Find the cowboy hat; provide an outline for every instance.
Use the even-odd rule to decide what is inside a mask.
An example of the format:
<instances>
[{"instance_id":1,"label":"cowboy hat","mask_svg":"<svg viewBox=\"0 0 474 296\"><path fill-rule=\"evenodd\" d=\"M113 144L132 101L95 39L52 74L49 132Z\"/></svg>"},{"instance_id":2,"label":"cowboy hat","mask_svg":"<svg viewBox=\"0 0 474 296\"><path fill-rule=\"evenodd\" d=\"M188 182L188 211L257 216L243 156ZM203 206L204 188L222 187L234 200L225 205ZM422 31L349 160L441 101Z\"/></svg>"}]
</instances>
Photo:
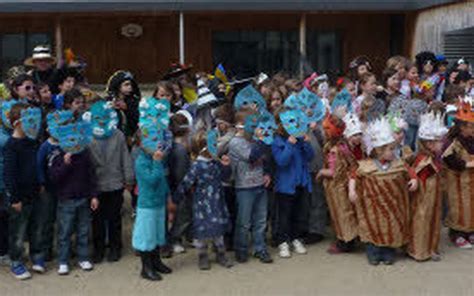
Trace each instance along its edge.
<instances>
[{"instance_id":1,"label":"cowboy hat","mask_svg":"<svg viewBox=\"0 0 474 296\"><path fill-rule=\"evenodd\" d=\"M37 60L50 60L52 63L56 63L56 58L51 55L51 51L49 46L43 45L39 45L34 47L33 51L32 56L28 58L24 61L24 65L29 66L34 66L34 61Z\"/></svg>"}]
</instances>

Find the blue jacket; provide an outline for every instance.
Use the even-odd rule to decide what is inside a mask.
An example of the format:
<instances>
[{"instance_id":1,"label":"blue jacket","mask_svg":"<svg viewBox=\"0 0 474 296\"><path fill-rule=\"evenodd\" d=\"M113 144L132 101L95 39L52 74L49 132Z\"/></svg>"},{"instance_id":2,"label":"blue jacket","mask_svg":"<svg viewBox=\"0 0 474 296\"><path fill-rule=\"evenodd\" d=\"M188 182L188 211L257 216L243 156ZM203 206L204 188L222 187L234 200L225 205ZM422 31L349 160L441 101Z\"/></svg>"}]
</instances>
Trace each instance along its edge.
<instances>
[{"instance_id":1,"label":"blue jacket","mask_svg":"<svg viewBox=\"0 0 474 296\"><path fill-rule=\"evenodd\" d=\"M296 187L300 186L305 187L308 192L312 192L312 184L309 169L309 165L314 155L314 151L309 143L299 139L297 143L293 145L284 138L280 136L276 136L272 146L272 153L276 163L275 182L275 189L277 193L290 194L294 194L296 191Z\"/></svg>"}]
</instances>

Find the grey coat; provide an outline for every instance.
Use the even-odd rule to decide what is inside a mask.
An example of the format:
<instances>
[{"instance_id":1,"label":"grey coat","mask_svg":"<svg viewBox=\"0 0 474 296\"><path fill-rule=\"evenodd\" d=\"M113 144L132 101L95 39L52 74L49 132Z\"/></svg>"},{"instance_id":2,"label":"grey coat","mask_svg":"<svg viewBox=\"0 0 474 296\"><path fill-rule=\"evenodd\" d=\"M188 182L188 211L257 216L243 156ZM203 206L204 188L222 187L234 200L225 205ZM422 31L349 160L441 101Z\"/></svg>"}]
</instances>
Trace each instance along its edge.
<instances>
[{"instance_id":1,"label":"grey coat","mask_svg":"<svg viewBox=\"0 0 474 296\"><path fill-rule=\"evenodd\" d=\"M90 149L97 179L97 188L99 192L107 192L122 189L126 185L133 185L135 178L132 160L126 143L125 137L121 131L117 130L109 138L103 139L94 139L90 145Z\"/></svg>"}]
</instances>

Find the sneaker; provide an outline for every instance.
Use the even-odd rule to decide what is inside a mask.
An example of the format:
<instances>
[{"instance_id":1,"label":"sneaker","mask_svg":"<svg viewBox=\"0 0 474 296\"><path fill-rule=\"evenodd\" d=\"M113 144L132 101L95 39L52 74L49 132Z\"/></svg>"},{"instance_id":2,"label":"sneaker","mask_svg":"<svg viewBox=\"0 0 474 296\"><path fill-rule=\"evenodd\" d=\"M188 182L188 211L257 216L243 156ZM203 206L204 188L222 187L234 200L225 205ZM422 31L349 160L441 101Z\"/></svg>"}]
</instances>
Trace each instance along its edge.
<instances>
[{"instance_id":1,"label":"sneaker","mask_svg":"<svg viewBox=\"0 0 474 296\"><path fill-rule=\"evenodd\" d=\"M295 239L292 243L293 246L293 250L298 254L307 254L307 251L305 247L301 241L297 239Z\"/></svg>"},{"instance_id":2,"label":"sneaker","mask_svg":"<svg viewBox=\"0 0 474 296\"><path fill-rule=\"evenodd\" d=\"M279 256L282 258L289 258L291 257L290 248L288 244L289 243L283 242L285 243L281 243L278 247L279 251Z\"/></svg>"},{"instance_id":3,"label":"sneaker","mask_svg":"<svg viewBox=\"0 0 474 296\"><path fill-rule=\"evenodd\" d=\"M470 243L470 244L474 245L474 233L471 233L468 238L468 239Z\"/></svg>"},{"instance_id":4,"label":"sneaker","mask_svg":"<svg viewBox=\"0 0 474 296\"><path fill-rule=\"evenodd\" d=\"M68 275L69 273L69 266L66 264L60 264L58 268L58 271L57 271L60 276L64 275Z\"/></svg>"},{"instance_id":5,"label":"sneaker","mask_svg":"<svg viewBox=\"0 0 474 296\"><path fill-rule=\"evenodd\" d=\"M179 243L177 243L173 245L173 253L177 254L181 254L186 252L186 249Z\"/></svg>"},{"instance_id":6,"label":"sneaker","mask_svg":"<svg viewBox=\"0 0 474 296\"><path fill-rule=\"evenodd\" d=\"M459 236L454 242L457 247L463 249L472 249L472 244L463 237Z\"/></svg>"},{"instance_id":7,"label":"sneaker","mask_svg":"<svg viewBox=\"0 0 474 296\"><path fill-rule=\"evenodd\" d=\"M210 270L211 268L211 266L207 252L203 254L199 254L198 266L200 270Z\"/></svg>"},{"instance_id":8,"label":"sneaker","mask_svg":"<svg viewBox=\"0 0 474 296\"><path fill-rule=\"evenodd\" d=\"M89 271L93 270L93 266L91 262L89 261L82 261L78 263L79 267L84 271Z\"/></svg>"},{"instance_id":9,"label":"sneaker","mask_svg":"<svg viewBox=\"0 0 474 296\"><path fill-rule=\"evenodd\" d=\"M40 274L42 274L46 272L45 262L42 260L38 260L33 262L35 263L32 265L32 270Z\"/></svg>"},{"instance_id":10,"label":"sneaker","mask_svg":"<svg viewBox=\"0 0 474 296\"><path fill-rule=\"evenodd\" d=\"M267 251L259 251L261 252L256 252L254 255L254 257L259 259L261 263L267 263L265 264L273 263L273 260Z\"/></svg>"},{"instance_id":11,"label":"sneaker","mask_svg":"<svg viewBox=\"0 0 474 296\"><path fill-rule=\"evenodd\" d=\"M19 264L11 267L11 272L16 279L20 280L24 280L28 279L32 277L30 273L26 267L22 264L21 263Z\"/></svg>"},{"instance_id":12,"label":"sneaker","mask_svg":"<svg viewBox=\"0 0 474 296\"><path fill-rule=\"evenodd\" d=\"M327 250L328 253L334 255L341 254L342 252L342 250L338 247L337 242L333 242Z\"/></svg>"},{"instance_id":13,"label":"sneaker","mask_svg":"<svg viewBox=\"0 0 474 296\"><path fill-rule=\"evenodd\" d=\"M4 256L0 256L0 266L10 266L12 262L11 261L9 255L2 255Z\"/></svg>"}]
</instances>

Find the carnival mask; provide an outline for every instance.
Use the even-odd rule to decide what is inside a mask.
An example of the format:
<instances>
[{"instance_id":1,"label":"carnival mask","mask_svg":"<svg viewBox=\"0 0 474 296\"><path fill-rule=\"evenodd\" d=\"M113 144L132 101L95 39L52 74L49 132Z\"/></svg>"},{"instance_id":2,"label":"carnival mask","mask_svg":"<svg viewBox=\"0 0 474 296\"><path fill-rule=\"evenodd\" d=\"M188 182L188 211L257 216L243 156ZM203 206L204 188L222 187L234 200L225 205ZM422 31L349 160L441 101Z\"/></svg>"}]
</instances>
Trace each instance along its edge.
<instances>
[{"instance_id":1,"label":"carnival mask","mask_svg":"<svg viewBox=\"0 0 474 296\"><path fill-rule=\"evenodd\" d=\"M319 122L324 118L326 113L326 109L323 102L317 95L310 91L305 87L298 95L303 111L307 115L309 122Z\"/></svg>"},{"instance_id":2,"label":"carnival mask","mask_svg":"<svg viewBox=\"0 0 474 296\"><path fill-rule=\"evenodd\" d=\"M150 125L155 126L159 129L167 129L169 125L170 121L170 101L163 99L157 99L152 97L141 99L139 106L140 118L139 125Z\"/></svg>"},{"instance_id":3,"label":"carnival mask","mask_svg":"<svg viewBox=\"0 0 474 296\"><path fill-rule=\"evenodd\" d=\"M257 126L259 117L259 114L251 114L246 117L244 125L244 131L249 134L253 134Z\"/></svg>"},{"instance_id":4,"label":"carnival mask","mask_svg":"<svg viewBox=\"0 0 474 296\"><path fill-rule=\"evenodd\" d=\"M10 113L13 106L19 103L22 103L22 101L18 100L11 100L7 101L3 101L2 104L2 112L1 117L2 115L2 121L5 127L6 127L9 129L13 129L13 126L11 125L10 118Z\"/></svg>"},{"instance_id":5,"label":"carnival mask","mask_svg":"<svg viewBox=\"0 0 474 296\"><path fill-rule=\"evenodd\" d=\"M239 110L246 107L250 107L254 104L256 106L257 110L262 110L261 109L266 107L266 103L264 99L260 93L251 85L250 84L241 90L240 90L235 99L234 106L235 110Z\"/></svg>"},{"instance_id":6,"label":"carnival mask","mask_svg":"<svg viewBox=\"0 0 474 296\"><path fill-rule=\"evenodd\" d=\"M87 146L91 143L93 137L90 123L83 121L78 121L56 127L56 132L60 148L66 153L77 154L85 150Z\"/></svg>"},{"instance_id":7,"label":"carnival mask","mask_svg":"<svg viewBox=\"0 0 474 296\"><path fill-rule=\"evenodd\" d=\"M274 117L268 112L265 113L259 116L258 121L256 128L260 130L263 137L261 140L265 143L265 144L270 145L273 143L274 137L274 133L277 128L277 126ZM253 135L255 140L260 140L255 136L257 135Z\"/></svg>"},{"instance_id":8,"label":"carnival mask","mask_svg":"<svg viewBox=\"0 0 474 296\"><path fill-rule=\"evenodd\" d=\"M42 113L40 108L32 107L28 108L21 111L21 115L20 122L21 120L23 130L26 136L31 139L34 140L37 138L41 128L42 118Z\"/></svg>"},{"instance_id":9,"label":"carnival mask","mask_svg":"<svg viewBox=\"0 0 474 296\"><path fill-rule=\"evenodd\" d=\"M140 129L141 145L144 151L149 154L153 155L157 150L164 150L164 137L165 129L159 129L156 125L152 124L145 124L141 125Z\"/></svg>"},{"instance_id":10,"label":"carnival mask","mask_svg":"<svg viewBox=\"0 0 474 296\"><path fill-rule=\"evenodd\" d=\"M343 90L336 95L331 105L331 111L332 111L336 110L334 109L340 106L345 106L347 111L350 112L352 112L352 101L350 93L344 88Z\"/></svg>"},{"instance_id":11,"label":"carnival mask","mask_svg":"<svg viewBox=\"0 0 474 296\"><path fill-rule=\"evenodd\" d=\"M113 106L113 102L99 101L91 105L90 111L84 113L83 118L85 121L90 123L94 137L101 139L109 138L117 128L118 122L118 117L116 111Z\"/></svg>"},{"instance_id":12,"label":"carnival mask","mask_svg":"<svg viewBox=\"0 0 474 296\"><path fill-rule=\"evenodd\" d=\"M308 130L309 122L308 118L304 112L300 110L288 110L283 112L279 114L282 125L288 134L294 137L301 137L306 134Z\"/></svg>"},{"instance_id":13,"label":"carnival mask","mask_svg":"<svg viewBox=\"0 0 474 296\"><path fill-rule=\"evenodd\" d=\"M72 112L68 110L63 111L59 110L48 114L47 119L48 132L53 138L58 139L57 128L62 125L64 125L73 120L74 118L73 112Z\"/></svg>"},{"instance_id":14,"label":"carnival mask","mask_svg":"<svg viewBox=\"0 0 474 296\"><path fill-rule=\"evenodd\" d=\"M207 149L213 158L217 158L218 156L218 148L217 146L218 132L216 129L212 129L207 132Z\"/></svg>"}]
</instances>

